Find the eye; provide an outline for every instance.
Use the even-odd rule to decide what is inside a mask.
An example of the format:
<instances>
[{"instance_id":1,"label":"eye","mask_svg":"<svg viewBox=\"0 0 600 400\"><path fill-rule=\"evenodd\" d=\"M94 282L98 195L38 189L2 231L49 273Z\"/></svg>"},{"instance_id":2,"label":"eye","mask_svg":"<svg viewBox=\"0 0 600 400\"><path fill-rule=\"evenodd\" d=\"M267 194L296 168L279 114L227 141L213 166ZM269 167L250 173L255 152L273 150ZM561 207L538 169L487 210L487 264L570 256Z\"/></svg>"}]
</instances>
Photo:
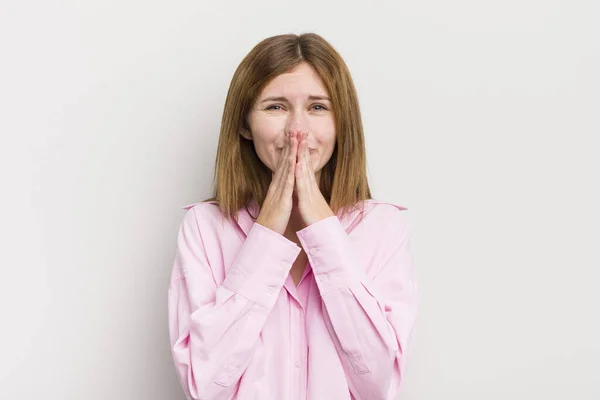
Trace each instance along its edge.
<instances>
[{"instance_id":1,"label":"eye","mask_svg":"<svg viewBox=\"0 0 600 400\"><path fill-rule=\"evenodd\" d=\"M271 110L278 111L279 109L282 106L279 104L274 104L267 107L266 110ZM324 111L328 109L322 104L315 104L311 107L319 107L321 108L317 108L316 111ZM278 106L279 108L277 108Z\"/></svg>"},{"instance_id":2,"label":"eye","mask_svg":"<svg viewBox=\"0 0 600 400\"><path fill-rule=\"evenodd\" d=\"M266 110L270 110L275 109L272 107L281 107L281 105L279 104L274 104L266 108Z\"/></svg>"}]
</instances>

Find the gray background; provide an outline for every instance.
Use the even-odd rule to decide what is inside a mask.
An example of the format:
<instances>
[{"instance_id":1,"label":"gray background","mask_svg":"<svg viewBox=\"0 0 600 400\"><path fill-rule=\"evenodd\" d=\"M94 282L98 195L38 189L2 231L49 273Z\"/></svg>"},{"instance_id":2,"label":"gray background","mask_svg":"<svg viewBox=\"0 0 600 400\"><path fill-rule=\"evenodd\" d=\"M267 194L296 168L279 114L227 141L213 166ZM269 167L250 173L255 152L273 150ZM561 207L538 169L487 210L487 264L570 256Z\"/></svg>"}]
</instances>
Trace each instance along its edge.
<instances>
[{"instance_id":1,"label":"gray background","mask_svg":"<svg viewBox=\"0 0 600 400\"><path fill-rule=\"evenodd\" d=\"M598 144L600 99L599 2L550 0L366 2L287 2L106 1L1 1L0 5L0 125L1 239L0 316L0 399L104 400L109 399L183 399L169 352L167 321L167 288L174 255L176 230L184 214L180 207L209 195L221 116L228 85L238 63L258 41L275 34L315 31L330 41L347 61L357 87L364 119L370 181L376 198L405 205L411 224L422 306L399 399L411 400L600 399L599 244Z\"/></svg>"}]
</instances>

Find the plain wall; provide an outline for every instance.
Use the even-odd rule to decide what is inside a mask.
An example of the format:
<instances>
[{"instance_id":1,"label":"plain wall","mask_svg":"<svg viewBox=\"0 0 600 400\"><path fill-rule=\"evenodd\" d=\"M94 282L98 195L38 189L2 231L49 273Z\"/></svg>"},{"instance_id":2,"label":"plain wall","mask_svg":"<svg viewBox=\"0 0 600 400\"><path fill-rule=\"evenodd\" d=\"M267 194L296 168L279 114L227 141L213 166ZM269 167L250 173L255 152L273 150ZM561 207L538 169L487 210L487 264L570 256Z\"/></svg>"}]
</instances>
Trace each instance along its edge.
<instances>
[{"instance_id":1,"label":"plain wall","mask_svg":"<svg viewBox=\"0 0 600 400\"><path fill-rule=\"evenodd\" d=\"M68 1L1 1L0 6L0 77L1 269L0 398L66 400L183 399L170 354L167 323L167 291L174 255L177 229L185 212L181 207L209 196L223 104L234 69L252 47L266 37L283 33L317 32L333 44L348 64L358 90L366 135L369 176L375 198L404 205L411 220L413 248L420 288L421 307L399 400L600 399L599 180L600 89L599 2L555 0L366 2L237 2L72 0Z\"/></svg>"}]
</instances>

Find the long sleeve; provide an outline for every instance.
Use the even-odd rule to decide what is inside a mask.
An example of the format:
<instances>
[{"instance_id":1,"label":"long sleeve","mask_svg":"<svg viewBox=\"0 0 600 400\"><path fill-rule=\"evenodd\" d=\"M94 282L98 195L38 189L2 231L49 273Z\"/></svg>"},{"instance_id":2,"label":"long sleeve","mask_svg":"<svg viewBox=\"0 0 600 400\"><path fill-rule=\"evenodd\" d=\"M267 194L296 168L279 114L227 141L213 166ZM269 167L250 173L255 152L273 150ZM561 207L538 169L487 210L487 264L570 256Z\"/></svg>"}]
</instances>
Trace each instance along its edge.
<instances>
[{"instance_id":1,"label":"long sleeve","mask_svg":"<svg viewBox=\"0 0 600 400\"><path fill-rule=\"evenodd\" d=\"M417 313L417 285L415 280L408 225L404 213L395 207L392 213L373 235L381 235L382 253L371 279L358 265L354 245L336 216L327 217L296 232L309 258L322 299L324 319L341 360L351 393L358 400L391 400L395 397L406 367L406 352Z\"/></svg>"},{"instance_id":2,"label":"long sleeve","mask_svg":"<svg viewBox=\"0 0 600 400\"><path fill-rule=\"evenodd\" d=\"M177 239L176 253L168 293L168 319L171 350L177 374L187 399L232 399L237 391L241 377L250 362L256 346L260 344L259 335L285 281L293 262L302 249L293 242L256 222L250 230L222 284L217 286L202 238L202 229L210 229L206 224L197 224L202 220L197 214L196 207L187 211L179 228Z\"/></svg>"}]
</instances>

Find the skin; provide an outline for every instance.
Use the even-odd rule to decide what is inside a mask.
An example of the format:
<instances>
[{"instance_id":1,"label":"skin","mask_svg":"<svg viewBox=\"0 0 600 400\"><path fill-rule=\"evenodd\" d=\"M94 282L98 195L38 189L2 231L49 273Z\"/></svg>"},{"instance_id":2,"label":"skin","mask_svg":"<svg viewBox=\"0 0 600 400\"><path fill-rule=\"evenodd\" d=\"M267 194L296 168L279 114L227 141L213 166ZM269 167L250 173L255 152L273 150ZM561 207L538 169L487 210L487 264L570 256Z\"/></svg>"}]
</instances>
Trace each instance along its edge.
<instances>
[{"instance_id":1,"label":"skin","mask_svg":"<svg viewBox=\"0 0 600 400\"><path fill-rule=\"evenodd\" d=\"M335 121L328 92L318 73L308 63L301 63L293 71L277 76L264 88L247 116L250 133L243 133L245 138L252 140L258 157L274 174L282 154L287 139L296 148L295 179L293 197L293 207L285 233L286 237L295 236L295 232L324 218L335 215L322 195L318 187L321 171L330 159L335 147L336 133ZM280 99L268 99L276 96ZM309 96L321 97L316 99Z\"/></svg>"}]
</instances>

